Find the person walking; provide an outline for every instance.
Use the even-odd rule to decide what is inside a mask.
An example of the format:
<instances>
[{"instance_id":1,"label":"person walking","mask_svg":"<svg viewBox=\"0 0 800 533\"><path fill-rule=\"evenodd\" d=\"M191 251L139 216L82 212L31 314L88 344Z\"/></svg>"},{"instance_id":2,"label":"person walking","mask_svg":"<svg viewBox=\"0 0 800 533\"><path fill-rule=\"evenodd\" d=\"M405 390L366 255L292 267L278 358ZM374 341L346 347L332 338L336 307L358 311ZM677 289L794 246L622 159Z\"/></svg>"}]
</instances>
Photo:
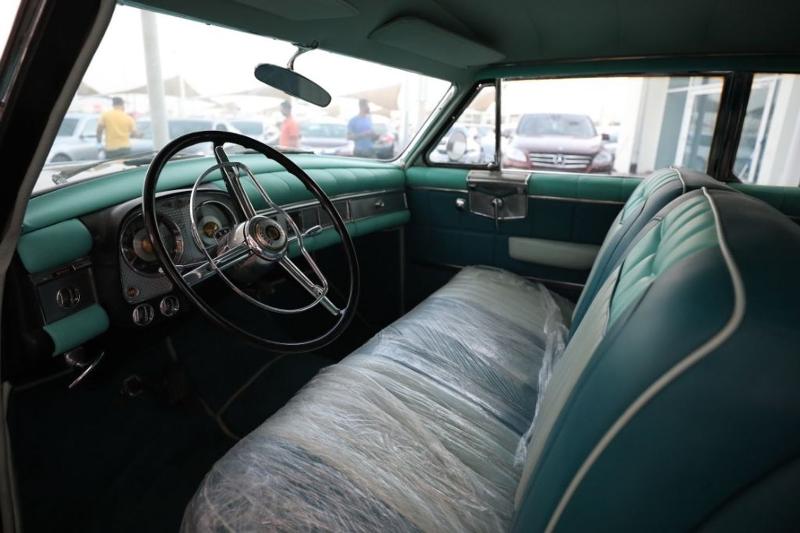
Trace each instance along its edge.
<instances>
[{"instance_id":1,"label":"person walking","mask_svg":"<svg viewBox=\"0 0 800 533\"><path fill-rule=\"evenodd\" d=\"M377 137L372 121L369 103L366 99L359 99L359 114L350 119L347 128L347 138L354 141L354 156L359 157L371 158L375 157L374 143Z\"/></svg>"},{"instance_id":2,"label":"person walking","mask_svg":"<svg viewBox=\"0 0 800 533\"><path fill-rule=\"evenodd\" d=\"M106 159L113 159L126 156L131 153L131 137L136 136L136 123L132 116L125 112L125 101L120 97L112 97L112 109L103 112L98 120L96 134L98 144L103 144L103 135L105 132L105 141L104 146Z\"/></svg>"},{"instance_id":3,"label":"person walking","mask_svg":"<svg viewBox=\"0 0 800 533\"><path fill-rule=\"evenodd\" d=\"M281 113L283 114L284 118L280 128L279 145L280 147L291 148L297 148L299 144L300 132L299 127L292 115L292 108L290 100L284 100L280 106Z\"/></svg>"}]
</instances>

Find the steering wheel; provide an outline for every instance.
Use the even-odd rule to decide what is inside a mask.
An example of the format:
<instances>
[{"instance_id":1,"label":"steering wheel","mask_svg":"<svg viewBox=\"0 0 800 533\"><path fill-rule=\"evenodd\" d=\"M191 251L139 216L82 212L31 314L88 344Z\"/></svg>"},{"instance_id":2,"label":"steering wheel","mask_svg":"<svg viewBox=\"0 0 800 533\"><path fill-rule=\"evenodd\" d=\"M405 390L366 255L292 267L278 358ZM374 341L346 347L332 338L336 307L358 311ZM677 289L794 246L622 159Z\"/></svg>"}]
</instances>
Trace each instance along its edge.
<instances>
[{"instance_id":1,"label":"steering wheel","mask_svg":"<svg viewBox=\"0 0 800 533\"><path fill-rule=\"evenodd\" d=\"M359 267L353 243L342 218L327 195L311 177L282 153L252 138L235 133L218 131L201 131L187 134L168 143L155 157L150 165L144 181L142 206L144 222L156 255L166 276L207 318L225 330L272 351L291 352L309 351L323 346L335 340L349 324L354 316L359 294ZM344 249L348 266L349 282L346 301L343 307L336 306L328 296L329 286L327 279L306 249L303 240L304 235L293 220L280 205L276 204L246 165L229 159L224 148L225 143L235 144L259 153L281 165L310 191L328 215ZM176 264L161 235L156 208L158 181L167 163L179 152L199 143L211 143L217 162L196 179L192 188L189 204L192 239L206 257L202 264L184 268ZM242 299L261 310L281 314L296 314L320 305L335 317L335 322L323 335L296 342L279 341L250 332L223 316L198 295L195 286L212 277L218 277ZM229 232L221 237L213 255L202 242L195 218L197 192L208 179L220 179L220 174L232 199L240 222ZM284 308L268 305L249 295L234 282L240 271L258 272L275 264L280 265L311 297L311 302L296 308ZM268 207L267 212L258 213L242 184L249 180ZM296 258L301 256L310 268L314 280L291 258L292 253ZM305 236L322 229L315 225Z\"/></svg>"}]
</instances>

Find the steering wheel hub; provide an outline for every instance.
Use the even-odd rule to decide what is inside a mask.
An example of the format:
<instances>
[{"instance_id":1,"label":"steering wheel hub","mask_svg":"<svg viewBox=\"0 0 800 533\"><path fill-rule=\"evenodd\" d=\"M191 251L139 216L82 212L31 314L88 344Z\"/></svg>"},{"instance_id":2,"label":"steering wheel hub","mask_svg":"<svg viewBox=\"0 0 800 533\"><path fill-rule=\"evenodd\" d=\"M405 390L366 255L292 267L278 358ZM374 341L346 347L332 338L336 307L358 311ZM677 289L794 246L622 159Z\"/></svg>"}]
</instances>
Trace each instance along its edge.
<instances>
[{"instance_id":1,"label":"steering wheel hub","mask_svg":"<svg viewBox=\"0 0 800 533\"><path fill-rule=\"evenodd\" d=\"M256 215L247 222L244 230L248 244L252 251L263 258L271 260L275 260L281 257L285 252L288 246L288 238L285 230L278 222L271 218L260 215Z\"/></svg>"}]
</instances>

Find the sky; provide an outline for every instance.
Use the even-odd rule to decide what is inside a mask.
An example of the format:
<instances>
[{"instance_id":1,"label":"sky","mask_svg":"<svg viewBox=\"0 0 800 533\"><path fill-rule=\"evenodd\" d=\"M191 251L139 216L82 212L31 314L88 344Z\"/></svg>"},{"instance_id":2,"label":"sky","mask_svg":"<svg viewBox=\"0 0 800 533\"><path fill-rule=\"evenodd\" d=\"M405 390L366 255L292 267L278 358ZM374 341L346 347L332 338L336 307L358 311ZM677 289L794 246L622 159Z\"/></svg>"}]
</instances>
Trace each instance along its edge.
<instances>
[{"instance_id":1,"label":"sky","mask_svg":"<svg viewBox=\"0 0 800 533\"><path fill-rule=\"evenodd\" d=\"M181 75L200 93L210 96L250 89L260 86L253 76L253 70L258 63L286 64L295 48L287 42L218 27L166 15L158 14L157 20L163 78ZM109 28L84 78L86 83L103 93L110 93L145 84L145 69L140 10L131 7L117 6ZM405 81L409 74L403 71L322 51L314 51L299 58L295 65L298 71L309 75L335 95L370 88L380 87ZM348 76L342 74L358 72L358 76Z\"/></svg>"}]
</instances>

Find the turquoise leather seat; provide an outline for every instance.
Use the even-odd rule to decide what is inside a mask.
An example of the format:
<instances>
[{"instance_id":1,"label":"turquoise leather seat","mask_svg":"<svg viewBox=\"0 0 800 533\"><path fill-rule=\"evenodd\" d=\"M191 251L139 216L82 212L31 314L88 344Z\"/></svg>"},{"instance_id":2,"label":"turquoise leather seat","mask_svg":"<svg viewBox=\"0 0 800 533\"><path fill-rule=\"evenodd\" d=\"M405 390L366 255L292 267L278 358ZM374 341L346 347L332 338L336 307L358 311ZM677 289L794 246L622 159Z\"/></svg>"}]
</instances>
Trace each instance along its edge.
<instances>
[{"instance_id":1,"label":"turquoise leather seat","mask_svg":"<svg viewBox=\"0 0 800 533\"><path fill-rule=\"evenodd\" d=\"M704 174L691 170L671 167L653 172L637 186L614 221L605 238L575 309L572 319L572 330L577 328L599 288L622 259L630 244L655 214L680 195L702 188L731 190L727 185Z\"/></svg>"},{"instance_id":2,"label":"turquoise leather seat","mask_svg":"<svg viewBox=\"0 0 800 533\"><path fill-rule=\"evenodd\" d=\"M800 483L800 330L796 325L800 312L800 228L766 204L736 192L704 188L679 196L647 221L601 282L565 346L570 305L545 289L504 271L466 268L454 280L336 366L324 370L282 409L237 445L211 469L186 511L182 530L459 531L552 531L729 529L768 524L770 520L797 520L799 512L793 498Z\"/></svg>"}]
</instances>

